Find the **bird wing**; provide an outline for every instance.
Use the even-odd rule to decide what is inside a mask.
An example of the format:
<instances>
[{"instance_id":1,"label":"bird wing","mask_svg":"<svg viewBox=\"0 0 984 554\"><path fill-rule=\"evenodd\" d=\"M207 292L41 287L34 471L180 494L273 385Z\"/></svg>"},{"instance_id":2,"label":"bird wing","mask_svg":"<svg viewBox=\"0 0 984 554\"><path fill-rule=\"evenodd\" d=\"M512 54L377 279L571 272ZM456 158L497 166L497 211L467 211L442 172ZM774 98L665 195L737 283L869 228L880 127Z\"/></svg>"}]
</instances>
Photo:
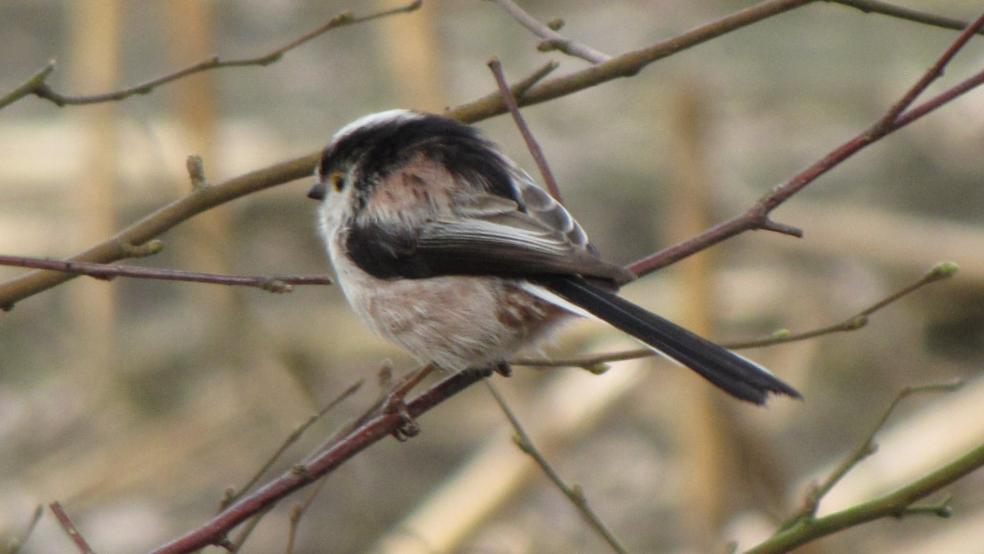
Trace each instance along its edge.
<instances>
[{"instance_id":1,"label":"bird wing","mask_svg":"<svg viewBox=\"0 0 984 554\"><path fill-rule=\"evenodd\" d=\"M364 270L378 277L422 278L443 275L496 275L525 277L533 275L578 275L622 284L633 279L634 275L620 266L603 261L591 246L584 231L561 205L538 187L524 174L517 170L513 177L513 199L480 187L466 187L464 192L452 195L445 209L435 210L426 217L417 217L412 225L391 221L366 219L354 221L346 239L350 255ZM439 183L427 183L427 190L446 190L450 188ZM430 173L427 178L442 178Z\"/></svg>"}]
</instances>

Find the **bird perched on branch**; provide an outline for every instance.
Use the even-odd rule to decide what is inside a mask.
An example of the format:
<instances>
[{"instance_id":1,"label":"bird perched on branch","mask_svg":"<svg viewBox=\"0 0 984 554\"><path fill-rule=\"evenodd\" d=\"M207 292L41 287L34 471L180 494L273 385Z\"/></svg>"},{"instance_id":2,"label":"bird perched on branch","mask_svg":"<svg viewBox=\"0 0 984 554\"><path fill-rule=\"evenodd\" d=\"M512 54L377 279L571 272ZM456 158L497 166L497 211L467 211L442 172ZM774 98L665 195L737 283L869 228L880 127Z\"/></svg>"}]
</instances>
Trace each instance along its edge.
<instances>
[{"instance_id":1,"label":"bird perched on branch","mask_svg":"<svg viewBox=\"0 0 984 554\"><path fill-rule=\"evenodd\" d=\"M449 372L488 368L504 368L509 357L573 314L603 320L668 358L691 369L734 397L762 405L770 392L798 397L798 392L764 368L616 295L618 287L636 278L629 270L601 259L585 233L570 213L474 128L441 116L404 110L391 110L362 117L339 130L324 150L309 197L323 201L319 211L320 230L343 292L354 310L376 332L400 346L425 363L432 363Z\"/></svg>"}]
</instances>

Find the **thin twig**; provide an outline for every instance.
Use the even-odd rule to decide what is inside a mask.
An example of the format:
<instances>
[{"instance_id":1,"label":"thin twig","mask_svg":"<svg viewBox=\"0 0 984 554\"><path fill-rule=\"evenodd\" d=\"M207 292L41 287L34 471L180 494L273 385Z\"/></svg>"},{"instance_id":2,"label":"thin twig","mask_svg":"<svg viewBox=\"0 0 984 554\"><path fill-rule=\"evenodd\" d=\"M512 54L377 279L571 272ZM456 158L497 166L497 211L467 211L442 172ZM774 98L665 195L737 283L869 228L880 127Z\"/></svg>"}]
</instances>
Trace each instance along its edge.
<instances>
[{"instance_id":1,"label":"thin twig","mask_svg":"<svg viewBox=\"0 0 984 554\"><path fill-rule=\"evenodd\" d=\"M8 542L7 546L7 554L16 554L20 552L31 536L42 516L44 507L40 504L36 506L31 518L23 533L17 537Z\"/></svg>"},{"instance_id":2,"label":"thin twig","mask_svg":"<svg viewBox=\"0 0 984 554\"><path fill-rule=\"evenodd\" d=\"M954 57L976 33L984 27L984 14L966 27L957 38L928 70L924 74L888 111L875 126L873 132L890 128L899 118L926 89L934 81L942 76L944 69Z\"/></svg>"},{"instance_id":3,"label":"thin twig","mask_svg":"<svg viewBox=\"0 0 984 554\"><path fill-rule=\"evenodd\" d=\"M329 473L346 461L382 438L390 436L405 421L400 414L389 412L378 412L314 456L240 499L221 513L184 535L154 550L154 554L170 554L191 552L220 540L232 528L274 504L287 495ZM407 412L411 417L416 418L483 378L480 372L461 372L446 378L406 403Z\"/></svg>"},{"instance_id":4,"label":"thin twig","mask_svg":"<svg viewBox=\"0 0 984 554\"><path fill-rule=\"evenodd\" d=\"M94 554L94 552L79 531L73 522L57 500L49 504L49 507L57 519L60 525L75 545L80 554Z\"/></svg>"},{"instance_id":5,"label":"thin twig","mask_svg":"<svg viewBox=\"0 0 984 554\"><path fill-rule=\"evenodd\" d=\"M954 30L964 30L969 22L917 10L877 0L824 0L828 2L854 8L866 13L876 13L914 22ZM984 34L984 30L978 30L976 34Z\"/></svg>"},{"instance_id":6,"label":"thin twig","mask_svg":"<svg viewBox=\"0 0 984 554\"><path fill-rule=\"evenodd\" d=\"M185 271L181 270L95 263L67 260L59 260L18 256L0 255L0 265L50 270L85 275L105 280L110 280L117 277L202 283L253 287L276 293L289 293L294 285L330 285L333 281L328 275L299 276L295 275L275 276L252 276L217 274Z\"/></svg>"},{"instance_id":7,"label":"thin twig","mask_svg":"<svg viewBox=\"0 0 984 554\"><path fill-rule=\"evenodd\" d=\"M303 502L294 506L291 511L289 519L290 523L288 534L288 539L284 554L293 554L295 545L296 537L300 522L304 515L312 505L316 497L327 483L327 479L320 479L314 486Z\"/></svg>"},{"instance_id":8,"label":"thin twig","mask_svg":"<svg viewBox=\"0 0 984 554\"><path fill-rule=\"evenodd\" d=\"M491 382L485 379L484 383L515 431L514 441L521 450L532 458L551 481L570 501L589 525L615 552L625 554L626 550L608 527L590 507L582 489L577 485L567 485L559 474L536 447L515 414Z\"/></svg>"},{"instance_id":9,"label":"thin twig","mask_svg":"<svg viewBox=\"0 0 984 554\"><path fill-rule=\"evenodd\" d=\"M543 51L557 50L571 56L580 58L589 62L597 64L609 60L611 56L588 46L565 37L549 26L540 22L511 0L491 0L514 19L543 40L538 47Z\"/></svg>"},{"instance_id":10,"label":"thin twig","mask_svg":"<svg viewBox=\"0 0 984 554\"><path fill-rule=\"evenodd\" d=\"M54 67L54 62L51 62L30 78L9 93L0 98L0 109L22 98L31 94L50 101L58 106L73 105L80 105L122 100L132 96L150 93L157 87L200 72L229 67L258 66L266 66L278 61L289 51L333 29L365 22L392 15L414 11L420 7L422 0L416 0L408 4L391 9L363 16L354 16L348 11L332 17L322 24L279 47L258 56L223 60L217 56L210 57L170 73L124 89L92 95L68 95L57 92L46 82Z\"/></svg>"},{"instance_id":11,"label":"thin twig","mask_svg":"<svg viewBox=\"0 0 984 554\"><path fill-rule=\"evenodd\" d=\"M916 502L984 466L984 445L980 445L963 456L915 481L879 498L853 506L817 519L812 516L816 508L808 501L801 512L784 525L770 538L746 552L746 554L776 554L789 552L799 546L844 529L885 517L903 517L907 515L928 513L941 517L949 517L951 512L947 497L941 502L921 506ZM831 487L856 463L871 453L873 436L881 427L901 400L907 396L918 392L951 391L958 385L951 383L905 389L896 397L880 419L875 429L828 478ZM811 497L818 493L811 493Z\"/></svg>"},{"instance_id":12,"label":"thin twig","mask_svg":"<svg viewBox=\"0 0 984 554\"><path fill-rule=\"evenodd\" d=\"M794 334L782 329L765 338L721 344L728 349L739 349L768 346L810 339L834 333L855 331L867 325L869 316L908 295L927 285L950 277L956 274L958 267L954 262L943 262L935 266L917 280L897 290L841 321L830 325ZM577 367L596 373L603 373L607 368L608 363L648 357L656 355L651 349L632 349L627 350L566 359L546 359L526 358L510 360L513 365L540 367Z\"/></svg>"},{"instance_id":13,"label":"thin twig","mask_svg":"<svg viewBox=\"0 0 984 554\"><path fill-rule=\"evenodd\" d=\"M275 504L271 504L268 508L252 516L247 522L243 524L236 537L235 540L230 541L226 547L230 554L234 554L239 552L267 513L275 507Z\"/></svg>"},{"instance_id":14,"label":"thin twig","mask_svg":"<svg viewBox=\"0 0 984 554\"><path fill-rule=\"evenodd\" d=\"M859 463L877 451L877 446L874 441L875 437L885 425L900 403L910 396L917 394L952 392L964 386L962 381L955 382L930 384L926 385L906 387L899 392L866 436L824 480L812 487L806 496L802 508L783 525L781 529L788 528L799 523L804 520L814 518L821 501L845 475Z\"/></svg>"},{"instance_id":15,"label":"thin twig","mask_svg":"<svg viewBox=\"0 0 984 554\"><path fill-rule=\"evenodd\" d=\"M556 201L563 203L558 184L548 164L540 146L520 113L516 100L511 91L501 66L501 62L496 58L492 58L487 64L494 76L496 82L516 125L520 132L540 172L547 190Z\"/></svg>"},{"instance_id":16,"label":"thin twig","mask_svg":"<svg viewBox=\"0 0 984 554\"><path fill-rule=\"evenodd\" d=\"M360 379L319 410L299 425L287 436L279 447L245 485L235 492L227 491L219 508L224 509L229 505L236 501L246 492L252 489L289 448L315 423L330 411L357 392L365 381Z\"/></svg>"}]
</instances>

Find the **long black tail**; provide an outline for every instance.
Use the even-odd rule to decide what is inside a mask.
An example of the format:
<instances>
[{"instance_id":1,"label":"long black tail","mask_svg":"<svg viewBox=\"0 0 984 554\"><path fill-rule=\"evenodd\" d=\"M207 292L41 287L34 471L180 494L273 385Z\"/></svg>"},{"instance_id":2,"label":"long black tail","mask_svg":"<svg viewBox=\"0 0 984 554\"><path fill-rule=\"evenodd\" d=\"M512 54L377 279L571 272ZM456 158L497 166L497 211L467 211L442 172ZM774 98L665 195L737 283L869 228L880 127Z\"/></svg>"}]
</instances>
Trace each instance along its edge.
<instances>
[{"instance_id":1,"label":"long black tail","mask_svg":"<svg viewBox=\"0 0 984 554\"><path fill-rule=\"evenodd\" d=\"M670 358L693 370L734 397L762 405L770 392L800 398L800 394L764 368L665 319L627 301L608 291L593 285L579 277L551 276L536 279L535 283L544 286L562 298L580 307Z\"/></svg>"}]
</instances>

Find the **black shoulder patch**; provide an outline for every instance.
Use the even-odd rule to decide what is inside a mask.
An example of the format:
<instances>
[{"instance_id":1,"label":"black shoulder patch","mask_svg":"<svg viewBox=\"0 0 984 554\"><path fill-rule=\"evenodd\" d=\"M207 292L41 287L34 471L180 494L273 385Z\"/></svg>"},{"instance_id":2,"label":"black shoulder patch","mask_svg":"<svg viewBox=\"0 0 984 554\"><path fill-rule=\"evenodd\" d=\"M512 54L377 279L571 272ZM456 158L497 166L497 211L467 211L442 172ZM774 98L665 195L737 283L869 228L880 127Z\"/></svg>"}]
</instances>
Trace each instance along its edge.
<instances>
[{"instance_id":1,"label":"black shoulder patch","mask_svg":"<svg viewBox=\"0 0 984 554\"><path fill-rule=\"evenodd\" d=\"M351 259L365 272L379 279L408 278L425 278L434 275L421 258L414 255L416 247L416 237L378 225L369 225L354 223L347 232L346 249Z\"/></svg>"}]
</instances>

